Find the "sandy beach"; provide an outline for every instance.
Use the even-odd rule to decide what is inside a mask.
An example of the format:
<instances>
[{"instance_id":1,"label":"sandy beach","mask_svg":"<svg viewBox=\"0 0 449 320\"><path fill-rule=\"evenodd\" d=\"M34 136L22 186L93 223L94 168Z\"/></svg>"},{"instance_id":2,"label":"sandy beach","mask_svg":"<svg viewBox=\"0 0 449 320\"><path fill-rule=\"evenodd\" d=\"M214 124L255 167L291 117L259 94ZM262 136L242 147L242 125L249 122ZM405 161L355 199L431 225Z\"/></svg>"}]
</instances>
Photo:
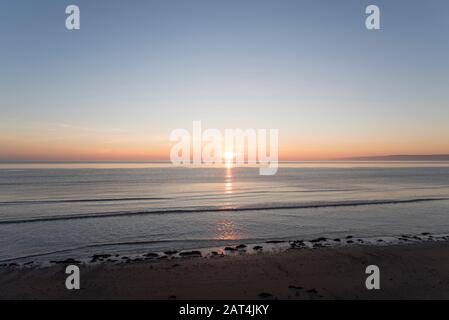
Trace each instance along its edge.
<instances>
[{"instance_id":1,"label":"sandy beach","mask_svg":"<svg viewBox=\"0 0 449 320\"><path fill-rule=\"evenodd\" d=\"M187 258L168 260L155 260L116 264L108 263L93 265L80 265L81 275L81 290L68 291L64 285L66 277L64 264L41 268L28 268L4 267L0 269L0 299L251 299L437 299L449 299L449 241L429 241L419 243L380 246L370 245L352 245L354 246L293 249L278 253L245 254L241 255L207 258ZM371 264L379 265L381 290L367 290L365 286L366 275L364 270Z\"/></svg>"}]
</instances>

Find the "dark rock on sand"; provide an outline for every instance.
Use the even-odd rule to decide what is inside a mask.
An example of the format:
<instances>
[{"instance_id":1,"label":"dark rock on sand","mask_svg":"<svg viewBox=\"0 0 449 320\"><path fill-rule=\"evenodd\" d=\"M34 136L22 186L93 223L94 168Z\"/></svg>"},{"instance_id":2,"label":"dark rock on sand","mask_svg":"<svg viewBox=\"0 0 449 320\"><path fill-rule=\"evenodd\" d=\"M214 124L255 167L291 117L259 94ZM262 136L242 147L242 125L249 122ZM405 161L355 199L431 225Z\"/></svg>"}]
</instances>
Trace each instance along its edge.
<instances>
[{"instance_id":1,"label":"dark rock on sand","mask_svg":"<svg viewBox=\"0 0 449 320\"><path fill-rule=\"evenodd\" d=\"M247 246L243 244L239 244L241 245L236 246L236 249L243 249L247 247Z\"/></svg>"},{"instance_id":2,"label":"dark rock on sand","mask_svg":"<svg viewBox=\"0 0 449 320\"><path fill-rule=\"evenodd\" d=\"M323 237L318 238L313 240L310 240L311 243L316 243L324 241L327 241L327 238Z\"/></svg>"},{"instance_id":3,"label":"dark rock on sand","mask_svg":"<svg viewBox=\"0 0 449 320\"><path fill-rule=\"evenodd\" d=\"M166 255L173 255L179 252L175 250L169 250L164 252Z\"/></svg>"},{"instance_id":4,"label":"dark rock on sand","mask_svg":"<svg viewBox=\"0 0 449 320\"><path fill-rule=\"evenodd\" d=\"M147 258L156 258L160 256L156 253L148 253L143 255Z\"/></svg>"},{"instance_id":5,"label":"dark rock on sand","mask_svg":"<svg viewBox=\"0 0 449 320\"><path fill-rule=\"evenodd\" d=\"M255 246L254 245L253 250L257 250L255 251L260 250L261 250L264 248L261 246Z\"/></svg>"},{"instance_id":6,"label":"dark rock on sand","mask_svg":"<svg viewBox=\"0 0 449 320\"><path fill-rule=\"evenodd\" d=\"M296 241L291 241L290 244L291 248L294 249L300 248L306 246L303 240L294 240Z\"/></svg>"},{"instance_id":7,"label":"dark rock on sand","mask_svg":"<svg viewBox=\"0 0 449 320\"><path fill-rule=\"evenodd\" d=\"M185 257L201 257L202 255L200 251L184 251L186 252L182 252L178 255Z\"/></svg>"},{"instance_id":8,"label":"dark rock on sand","mask_svg":"<svg viewBox=\"0 0 449 320\"><path fill-rule=\"evenodd\" d=\"M273 244L284 243L287 241L277 240L269 240L271 241L266 241L267 244Z\"/></svg>"},{"instance_id":9,"label":"dark rock on sand","mask_svg":"<svg viewBox=\"0 0 449 320\"><path fill-rule=\"evenodd\" d=\"M110 254L94 254L92 257L91 261L89 262L93 263L99 261L104 261L104 259L108 259L108 258L113 256Z\"/></svg>"},{"instance_id":10,"label":"dark rock on sand","mask_svg":"<svg viewBox=\"0 0 449 320\"><path fill-rule=\"evenodd\" d=\"M237 249L233 247L225 247L224 250L227 251L236 251Z\"/></svg>"},{"instance_id":11,"label":"dark rock on sand","mask_svg":"<svg viewBox=\"0 0 449 320\"><path fill-rule=\"evenodd\" d=\"M71 258L69 258L65 260L54 261L50 261L51 263L58 264L80 264L81 262Z\"/></svg>"},{"instance_id":12,"label":"dark rock on sand","mask_svg":"<svg viewBox=\"0 0 449 320\"><path fill-rule=\"evenodd\" d=\"M346 235L346 239L351 239L354 237L352 235L348 235L347 237Z\"/></svg>"},{"instance_id":13,"label":"dark rock on sand","mask_svg":"<svg viewBox=\"0 0 449 320\"><path fill-rule=\"evenodd\" d=\"M99 259L104 259L108 258L112 256L111 254L95 254L91 257L96 260Z\"/></svg>"}]
</instances>

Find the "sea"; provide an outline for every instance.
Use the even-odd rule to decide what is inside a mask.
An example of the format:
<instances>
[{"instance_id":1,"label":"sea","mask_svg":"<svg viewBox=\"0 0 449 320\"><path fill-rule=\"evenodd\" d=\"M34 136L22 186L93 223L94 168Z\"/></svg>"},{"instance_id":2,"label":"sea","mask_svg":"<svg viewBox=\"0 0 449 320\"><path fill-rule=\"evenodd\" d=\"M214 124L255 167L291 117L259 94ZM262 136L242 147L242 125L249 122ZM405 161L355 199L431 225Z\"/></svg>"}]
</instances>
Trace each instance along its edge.
<instances>
[{"instance_id":1,"label":"sea","mask_svg":"<svg viewBox=\"0 0 449 320\"><path fill-rule=\"evenodd\" d=\"M256 166L215 166L178 167L168 163L0 163L0 262L33 260L42 261L67 258L79 258L101 253L131 254L222 247L240 244L250 244L326 237L337 238L349 235L364 238L426 233L439 234L449 233L449 162L440 161L426 162L399 162L342 161L338 162L281 162L277 174L263 177Z\"/></svg>"}]
</instances>

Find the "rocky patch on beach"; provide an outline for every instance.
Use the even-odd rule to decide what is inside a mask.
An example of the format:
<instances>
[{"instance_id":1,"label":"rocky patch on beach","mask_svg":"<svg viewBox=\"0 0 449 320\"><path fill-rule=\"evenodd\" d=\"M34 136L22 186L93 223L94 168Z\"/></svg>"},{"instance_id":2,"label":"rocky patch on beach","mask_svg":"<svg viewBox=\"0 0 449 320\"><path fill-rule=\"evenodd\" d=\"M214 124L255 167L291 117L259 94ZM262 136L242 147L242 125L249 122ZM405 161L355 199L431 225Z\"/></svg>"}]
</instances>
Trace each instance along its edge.
<instances>
[{"instance_id":1,"label":"rocky patch on beach","mask_svg":"<svg viewBox=\"0 0 449 320\"><path fill-rule=\"evenodd\" d=\"M2 263L4 264L0 264L0 268L14 268L19 267L19 264L17 263Z\"/></svg>"},{"instance_id":2,"label":"rocky patch on beach","mask_svg":"<svg viewBox=\"0 0 449 320\"><path fill-rule=\"evenodd\" d=\"M182 257L201 257L202 255L203 254L199 251L184 251L178 254Z\"/></svg>"},{"instance_id":3,"label":"rocky patch on beach","mask_svg":"<svg viewBox=\"0 0 449 320\"><path fill-rule=\"evenodd\" d=\"M50 261L50 263L57 264L81 264L81 261L76 260L72 258L67 258L69 259L61 260L54 260Z\"/></svg>"},{"instance_id":4,"label":"rocky patch on beach","mask_svg":"<svg viewBox=\"0 0 449 320\"><path fill-rule=\"evenodd\" d=\"M91 258L91 263L99 262L103 262L107 260L109 260L107 259L113 256L110 254L94 254Z\"/></svg>"},{"instance_id":5,"label":"rocky patch on beach","mask_svg":"<svg viewBox=\"0 0 449 320\"><path fill-rule=\"evenodd\" d=\"M306 247L306 245L303 240L297 240L293 241L290 241L290 248L293 249L297 249Z\"/></svg>"},{"instance_id":6,"label":"rocky patch on beach","mask_svg":"<svg viewBox=\"0 0 449 320\"><path fill-rule=\"evenodd\" d=\"M418 234L403 234L396 236L388 236L368 238L359 238L352 235L349 235L338 238L330 238L322 237L306 240L305 239L286 241L282 240L271 240L264 242L268 245L255 244L251 247L243 243L237 245L218 248L212 251L205 249L200 250L180 251L172 249L161 252L149 252L138 255L124 256L118 254L102 253L91 255L90 259L78 260L72 258L68 258L64 260L51 260L50 263L55 264L71 264L94 263L126 263L141 262L151 260L157 261L162 260L170 260L180 258L197 258L201 257L208 258L220 258L229 255L259 254L263 252L306 249L318 249L322 247L327 247L351 245L377 245L400 244L414 243L422 241L445 241L449 240L449 235L434 235L428 232L423 232ZM27 267L39 267L43 262L29 261L21 262L0 263L0 268Z\"/></svg>"}]
</instances>

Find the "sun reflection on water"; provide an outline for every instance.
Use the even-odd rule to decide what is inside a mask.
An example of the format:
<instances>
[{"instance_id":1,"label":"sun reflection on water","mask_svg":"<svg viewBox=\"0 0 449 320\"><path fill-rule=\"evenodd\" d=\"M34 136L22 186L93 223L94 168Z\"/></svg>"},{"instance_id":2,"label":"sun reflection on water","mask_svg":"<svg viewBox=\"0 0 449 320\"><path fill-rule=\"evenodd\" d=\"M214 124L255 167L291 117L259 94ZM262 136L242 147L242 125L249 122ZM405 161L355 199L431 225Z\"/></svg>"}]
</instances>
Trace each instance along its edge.
<instances>
[{"instance_id":1,"label":"sun reflection on water","mask_svg":"<svg viewBox=\"0 0 449 320\"><path fill-rule=\"evenodd\" d=\"M224 186L226 195L227 194L232 194L233 192L233 182L232 167L226 167L225 177L225 181Z\"/></svg>"},{"instance_id":2,"label":"sun reflection on water","mask_svg":"<svg viewBox=\"0 0 449 320\"><path fill-rule=\"evenodd\" d=\"M222 221L218 222L216 231L217 233L216 238L220 240L236 240L240 238L235 223L231 220L224 220Z\"/></svg>"}]
</instances>

